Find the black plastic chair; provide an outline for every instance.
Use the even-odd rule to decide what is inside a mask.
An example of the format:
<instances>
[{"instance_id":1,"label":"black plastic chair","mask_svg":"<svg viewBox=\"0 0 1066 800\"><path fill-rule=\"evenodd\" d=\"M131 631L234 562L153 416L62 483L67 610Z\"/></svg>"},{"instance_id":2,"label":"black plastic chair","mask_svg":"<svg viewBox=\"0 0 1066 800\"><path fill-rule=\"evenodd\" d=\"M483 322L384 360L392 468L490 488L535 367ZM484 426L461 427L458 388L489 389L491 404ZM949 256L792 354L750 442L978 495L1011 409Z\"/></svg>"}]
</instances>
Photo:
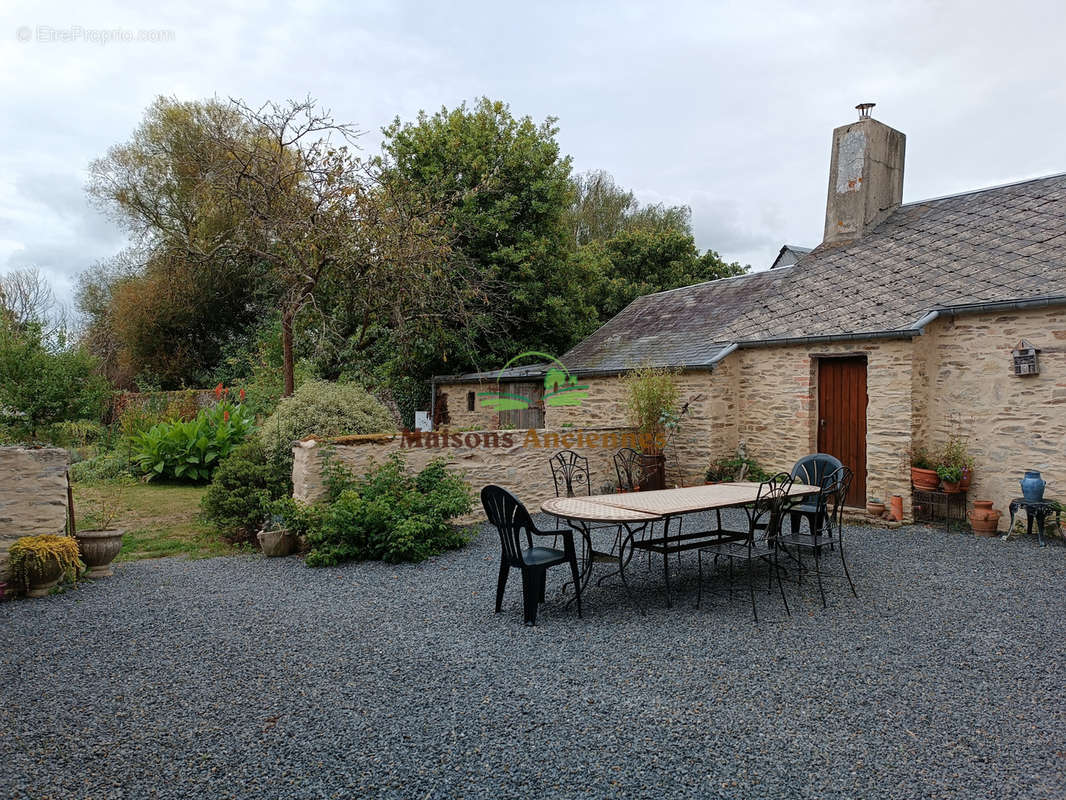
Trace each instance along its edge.
<instances>
[{"instance_id":1,"label":"black plastic chair","mask_svg":"<svg viewBox=\"0 0 1066 800\"><path fill-rule=\"evenodd\" d=\"M839 459L825 453L815 453L806 456L797 461L790 472L794 482L820 487L823 491L812 500L803 501L790 508L790 528L792 534L797 534L801 528L802 520L807 518L809 530L813 532L820 529L826 512L827 480L843 466Z\"/></svg>"},{"instance_id":2,"label":"black plastic chair","mask_svg":"<svg viewBox=\"0 0 1066 800\"><path fill-rule=\"evenodd\" d=\"M498 580L495 611L500 613L506 583L511 569L519 569L522 574L525 625L535 626L538 604L544 602L547 568L569 562L574 585L578 616L582 615L580 591L580 580L572 531L568 529L545 531L538 530L524 505L506 489L495 485L488 485L481 490L481 498L488 521L497 528L501 542L501 559ZM564 550L533 546L533 535L562 537ZM523 547L523 538L528 546Z\"/></svg>"},{"instance_id":3,"label":"black plastic chair","mask_svg":"<svg viewBox=\"0 0 1066 800\"><path fill-rule=\"evenodd\" d=\"M787 553L791 547L796 549L796 560L800 568L800 581L803 572L802 552L806 550L813 553L815 561L815 570L823 607L826 608L826 599L822 581L821 558L821 550L826 547L839 551L842 566L853 596L858 596L848 568L844 553L843 510L852 479L852 470L843 466L824 479L824 487L822 492L825 508L821 518L820 527L813 529L810 534L793 533L789 535L782 535L778 543Z\"/></svg>"},{"instance_id":4,"label":"black plastic chair","mask_svg":"<svg viewBox=\"0 0 1066 800\"><path fill-rule=\"evenodd\" d=\"M720 557L729 558L730 593L732 593L733 573L733 561L737 559L746 561L749 591L754 619L758 623L754 581L754 563L759 560L766 562L771 568L768 590L772 592L773 579L776 574L782 600L787 614L790 614L781 576L782 569L778 559L779 541L781 533L781 521L790 501L789 495L793 482L792 477L785 473L780 473L760 485L756 501L743 507L748 519L748 528L740 540L718 543L698 550L699 581L697 607L702 602L703 586L702 558L704 554L713 555L715 568Z\"/></svg>"}]
</instances>

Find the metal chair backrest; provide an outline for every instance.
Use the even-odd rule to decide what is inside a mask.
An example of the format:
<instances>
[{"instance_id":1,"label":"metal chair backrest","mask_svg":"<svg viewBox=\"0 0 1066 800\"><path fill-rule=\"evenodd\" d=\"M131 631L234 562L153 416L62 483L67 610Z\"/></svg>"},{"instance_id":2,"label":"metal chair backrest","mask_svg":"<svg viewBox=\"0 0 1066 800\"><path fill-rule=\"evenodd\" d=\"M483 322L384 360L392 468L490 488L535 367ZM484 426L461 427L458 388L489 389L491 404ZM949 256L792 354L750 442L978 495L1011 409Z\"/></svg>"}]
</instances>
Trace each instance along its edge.
<instances>
[{"instance_id":1,"label":"metal chair backrest","mask_svg":"<svg viewBox=\"0 0 1066 800\"><path fill-rule=\"evenodd\" d=\"M575 497L575 483L580 491L582 481L585 495L591 495L591 480L588 459L570 450L564 450L555 454L548 460L552 473L556 496Z\"/></svg>"},{"instance_id":2,"label":"metal chair backrest","mask_svg":"<svg viewBox=\"0 0 1066 800\"><path fill-rule=\"evenodd\" d=\"M613 457L619 488L629 492L638 489L645 476L641 454L632 448L622 448L615 453Z\"/></svg>"},{"instance_id":3,"label":"metal chair backrest","mask_svg":"<svg viewBox=\"0 0 1066 800\"><path fill-rule=\"evenodd\" d=\"M761 483L755 502L744 507L749 523L747 545L752 546L757 538L773 538L779 534L782 516L792 501L790 493L794 480L789 474L782 472Z\"/></svg>"},{"instance_id":4,"label":"metal chair backrest","mask_svg":"<svg viewBox=\"0 0 1066 800\"><path fill-rule=\"evenodd\" d=\"M481 492L481 499L488 521L497 528L500 537L504 558L511 564L519 566L523 565L522 552L522 536L524 532L528 547L532 548L532 533L536 528L526 508L515 496L505 489L496 485L486 485Z\"/></svg>"},{"instance_id":5,"label":"metal chair backrest","mask_svg":"<svg viewBox=\"0 0 1066 800\"><path fill-rule=\"evenodd\" d=\"M852 470L845 466L842 466L826 477L820 497L824 499L826 512L823 523L831 534L834 528L839 532L842 526L843 516L843 511L853 476Z\"/></svg>"}]
</instances>

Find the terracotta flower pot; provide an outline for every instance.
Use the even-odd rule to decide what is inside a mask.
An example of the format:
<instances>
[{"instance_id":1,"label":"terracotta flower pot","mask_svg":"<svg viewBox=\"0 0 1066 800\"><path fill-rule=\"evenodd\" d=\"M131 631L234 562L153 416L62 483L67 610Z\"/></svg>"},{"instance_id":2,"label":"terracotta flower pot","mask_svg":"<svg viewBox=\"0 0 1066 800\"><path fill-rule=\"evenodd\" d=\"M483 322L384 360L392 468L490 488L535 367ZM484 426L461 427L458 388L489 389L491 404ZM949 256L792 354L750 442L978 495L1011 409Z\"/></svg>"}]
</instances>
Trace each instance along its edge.
<instances>
[{"instance_id":1,"label":"terracotta flower pot","mask_svg":"<svg viewBox=\"0 0 1066 800\"><path fill-rule=\"evenodd\" d=\"M77 532L75 537L78 542L81 558L88 568L85 577L92 578L99 578L113 575L111 563L121 550L124 530L86 530Z\"/></svg>"},{"instance_id":2,"label":"terracotta flower pot","mask_svg":"<svg viewBox=\"0 0 1066 800\"><path fill-rule=\"evenodd\" d=\"M915 488L922 491L936 491L940 482L939 476L935 470L912 467L911 472L912 483Z\"/></svg>"},{"instance_id":3,"label":"terracotta flower pot","mask_svg":"<svg viewBox=\"0 0 1066 800\"><path fill-rule=\"evenodd\" d=\"M866 507L868 514L875 516L879 516L885 512L886 507L884 503L880 502L868 502Z\"/></svg>"},{"instance_id":4,"label":"terracotta flower pot","mask_svg":"<svg viewBox=\"0 0 1066 800\"><path fill-rule=\"evenodd\" d=\"M261 531L256 535L263 553L266 557L282 557L290 555L296 547L296 536L287 530L273 530L269 531Z\"/></svg>"},{"instance_id":5,"label":"terracotta flower pot","mask_svg":"<svg viewBox=\"0 0 1066 800\"><path fill-rule=\"evenodd\" d=\"M27 596L33 598L43 597L48 594L51 589L56 586L63 574L62 565L54 558L49 558L41 564L27 565L26 578L28 587Z\"/></svg>"},{"instance_id":6,"label":"terracotta flower pot","mask_svg":"<svg viewBox=\"0 0 1066 800\"><path fill-rule=\"evenodd\" d=\"M899 495L890 497L890 506L892 518L894 521L901 522L903 519L903 498Z\"/></svg>"},{"instance_id":7,"label":"terracotta flower pot","mask_svg":"<svg viewBox=\"0 0 1066 800\"><path fill-rule=\"evenodd\" d=\"M943 490L945 493L952 494L958 493L961 491L959 482L955 482L943 481Z\"/></svg>"},{"instance_id":8,"label":"terracotta flower pot","mask_svg":"<svg viewBox=\"0 0 1066 800\"><path fill-rule=\"evenodd\" d=\"M975 500L973 509L967 513L975 535L983 537L995 537L998 532L998 523L1002 515L1000 511L993 508L993 500Z\"/></svg>"},{"instance_id":9,"label":"terracotta flower pot","mask_svg":"<svg viewBox=\"0 0 1066 800\"><path fill-rule=\"evenodd\" d=\"M967 468L963 470L962 477L959 483L960 490L964 491L968 491L972 482L973 474L972 469Z\"/></svg>"}]
</instances>

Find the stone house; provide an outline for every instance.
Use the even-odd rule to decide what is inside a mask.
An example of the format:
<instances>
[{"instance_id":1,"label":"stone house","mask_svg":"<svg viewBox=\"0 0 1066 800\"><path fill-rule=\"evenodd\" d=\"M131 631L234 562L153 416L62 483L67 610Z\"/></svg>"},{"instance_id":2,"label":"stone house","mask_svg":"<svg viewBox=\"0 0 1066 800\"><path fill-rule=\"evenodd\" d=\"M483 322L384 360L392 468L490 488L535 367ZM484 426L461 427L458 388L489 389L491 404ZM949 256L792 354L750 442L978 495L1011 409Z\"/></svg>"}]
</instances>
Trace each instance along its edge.
<instances>
[{"instance_id":1,"label":"stone house","mask_svg":"<svg viewBox=\"0 0 1066 800\"><path fill-rule=\"evenodd\" d=\"M787 469L802 455L819 450L837 455L856 472L850 504L861 506L868 495L904 497L905 515L911 517L910 453L917 447L935 450L953 434L965 437L976 464L969 498L990 498L1004 511L1025 469L1040 469L1048 482L1048 496L1066 497L1066 173L919 202L902 204L905 135L869 116L869 107L860 107L860 120L834 130L823 242L809 252L785 247L772 269L640 297L559 360L588 388L588 399L576 406L545 406L538 398L544 366L434 379L434 418L454 428L578 428L624 424L620 375L642 364L676 368L689 410L666 456L671 481L696 483L712 459L732 453L742 441L748 454L766 468ZM511 393L531 397L531 410L494 412L479 402L477 394L495 388L498 380ZM1016 376L1011 352L1023 338L1038 349L1039 374Z\"/></svg>"}]
</instances>

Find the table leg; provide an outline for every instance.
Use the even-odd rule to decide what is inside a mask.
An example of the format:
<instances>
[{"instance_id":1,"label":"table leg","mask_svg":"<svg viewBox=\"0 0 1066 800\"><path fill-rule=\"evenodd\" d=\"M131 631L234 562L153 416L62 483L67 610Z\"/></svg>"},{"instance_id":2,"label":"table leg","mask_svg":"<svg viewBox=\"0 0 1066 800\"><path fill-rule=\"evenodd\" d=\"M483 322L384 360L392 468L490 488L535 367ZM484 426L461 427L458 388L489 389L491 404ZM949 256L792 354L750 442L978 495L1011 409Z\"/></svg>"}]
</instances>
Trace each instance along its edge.
<instances>
[{"instance_id":1,"label":"table leg","mask_svg":"<svg viewBox=\"0 0 1066 800\"><path fill-rule=\"evenodd\" d=\"M668 516L664 518L664 531L663 535L664 541L664 551L663 555L664 561L664 575L666 598L666 608L672 608L672 602L670 592L669 550L669 531L671 518Z\"/></svg>"},{"instance_id":2,"label":"table leg","mask_svg":"<svg viewBox=\"0 0 1066 800\"><path fill-rule=\"evenodd\" d=\"M1042 513L1038 513L1036 516L1038 533L1038 541L1040 547L1045 547L1046 543L1044 538L1045 530L1045 524L1046 514Z\"/></svg>"},{"instance_id":3,"label":"table leg","mask_svg":"<svg viewBox=\"0 0 1066 800\"><path fill-rule=\"evenodd\" d=\"M633 543L635 536L638 531L643 534L647 527L647 522L638 526L634 529L628 524L623 524L627 534L619 549L619 565L618 572L630 601L636 604L639 610L642 615L646 614L644 607L634 596L626 578L624 571L632 556L634 548ZM626 544L629 544L629 557L625 557L624 553Z\"/></svg>"}]
</instances>

